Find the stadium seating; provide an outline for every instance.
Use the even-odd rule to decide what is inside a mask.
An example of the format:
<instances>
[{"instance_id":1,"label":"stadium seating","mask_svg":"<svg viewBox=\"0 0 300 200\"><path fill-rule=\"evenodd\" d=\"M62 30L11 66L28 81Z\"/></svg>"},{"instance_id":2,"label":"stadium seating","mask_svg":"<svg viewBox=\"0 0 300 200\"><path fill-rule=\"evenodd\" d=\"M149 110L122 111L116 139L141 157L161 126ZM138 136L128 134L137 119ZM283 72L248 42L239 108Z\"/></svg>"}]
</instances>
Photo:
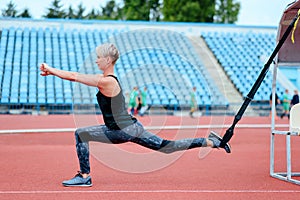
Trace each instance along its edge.
<instances>
[{"instance_id":1,"label":"stadium seating","mask_svg":"<svg viewBox=\"0 0 300 200\"><path fill-rule=\"evenodd\" d=\"M142 89L145 85L149 88L148 103L154 106L162 106L174 109L182 107L189 107L189 93L194 85L197 89L198 105L203 106L227 106L228 102L216 88L194 50L190 42L185 36L175 32L149 29L137 31L109 30L66 29L48 28L11 28L2 28L0 42L0 64L1 104L45 105L84 104L95 104L95 98L96 90L79 84L68 82L52 76L46 77L40 77L38 68L39 64L45 62L60 69L90 73L97 73L95 62L95 47L99 44L110 41L116 43L122 55L116 66L116 74L119 78L126 94L136 85Z\"/></svg>"},{"instance_id":2,"label":"stadium seating","mask_svg":"<svg viewBox=\"0 0 300 200\"><path fill-rule=\"evenodd\" d=\"M265 57L270 56L276 45L276 35L267 33L241 32L242 33L234 32L224 32L217 31L213 32L206 32L201 34L207 44L232 82L240 93L245 97L249 92L265 63ZM272 86L272 75L269 71L266 76L256 94L254 97L254 101L265 101L269 100ZM284 88L277 82L277 91L278 95L284 93Z\"/></svg>"}]
</instances>

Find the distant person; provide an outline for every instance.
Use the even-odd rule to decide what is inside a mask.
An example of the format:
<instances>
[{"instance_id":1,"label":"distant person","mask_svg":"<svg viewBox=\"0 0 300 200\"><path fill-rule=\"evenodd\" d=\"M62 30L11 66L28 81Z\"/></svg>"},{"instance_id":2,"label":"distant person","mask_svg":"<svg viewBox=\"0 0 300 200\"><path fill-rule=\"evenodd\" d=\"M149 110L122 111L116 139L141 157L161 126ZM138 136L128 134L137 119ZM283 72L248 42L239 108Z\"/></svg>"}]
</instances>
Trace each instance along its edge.
<instances>
[{"instance_id":1,"label":"distant person","mask_svg":"<svg viewBox=\"0 0 300 200\"><path fill-rule=\"evenodd\" d=\"M138 105L136 111L136 113L140 113L138 112L140 111L142 106L140 93L139 91L138 95L137 99L138 97Z\"/></svg>"},{"instance_id":2,"label":"distant person","mask_svg":"<svg viewBox=\"0 0 300 200\"><path fill-rule=\"evenodd\" d=\"M147 100L147 87L145 86L143 90L140 92L141 108L139 112L139 115L142 116L144 115L146 110L148 109Z\"/></svg>"},{"instance_id":3,"label":"distant person","mask_svg":"<svg viewBox=\"0 0 300 200\"><path fill-rule=\"evenodd\" d=\"M138 111L137 110L139 104L138 93L139 95L138 89L139 88L135 86L131 92L129 96L128 112L129 113L133 115L137 114Z\"/></svg>"},{"instance_id":4,"label":"distant person","mask_svg":"<svg viewBox=\"0 0 300 200\"><path fill-rule=\"evenodd\" d=\"M93 126L79 128L75 131L76 149L80 167L80 170L72 179L61 182L65 186L74 186L87 187L92 186L92 180L90 175L89 142L91 141L114 144L118 144L128 142L132 142L161 153L171 153L184 150L202 147L220 148L222 138L212 131L207 138L188 138L177 140L167 140L160 137L145 130L142 124L133 116L129 114L126 109L122 88L118 79L115 75L115 64L119 57L119 52L114 44L106 43L96 47L97 58L96 62L98 69L102 71L102 74L83 74L76 72L66 71L51 67L44 63L40 65L41 76L47 76L52 75L60 78L66 80L78 82L98 89L97 99L104 121L103 125L98 124ZM230 146L227 142L223 149L230 154Z\"/></svg>"},{"instance_id":5,"label":"distant person","mask_svg":"<svg viewBox=\"0 0 300 200\"><path fill-rule=\"evenodd\" d=\"M277 107L280 103L281 105L281 102L276 92L275 95L275 106L274 115L277 120ZM272 93L271 93L269 102L270 106L270 115L269 115L271 118L272 106Z\"/></svg>"},{"instance_id":6,"label":"distant person","mask_svg":"<svg viewBox=\"0 0 300 200\"><path fill-rule=\"evenodd\" d=\"M194 115L193 115L195 111L196 111L198 107L196 97L196 87L193 87L192 91L190 93L190 110L189 114L191 118L194 118Z\"/></svg>"},{"instance_id":7,"label":"distant person","mask_svg":"<svg viewBox=\"0 0 300 200\"><path fill-rule=\"evenodd\" d=\"M283 109L283 113L281 114L281 118L284 118L282 117L287 116L289 118L290 102L289 91L290 90L286 89L284 95L283 93L282 101Z\"/></svg>"},{"instance_id":8,"label":"distant person","mask_svg":"<svg viewBox=\"0 0 300 200\"><path fill-rule=\"evenodd\" d=\"M290 104L291 107L299 103L299 99L298 90L294 90L294 94L291 101L291 106Z\"/></svg>"}]
</instances>

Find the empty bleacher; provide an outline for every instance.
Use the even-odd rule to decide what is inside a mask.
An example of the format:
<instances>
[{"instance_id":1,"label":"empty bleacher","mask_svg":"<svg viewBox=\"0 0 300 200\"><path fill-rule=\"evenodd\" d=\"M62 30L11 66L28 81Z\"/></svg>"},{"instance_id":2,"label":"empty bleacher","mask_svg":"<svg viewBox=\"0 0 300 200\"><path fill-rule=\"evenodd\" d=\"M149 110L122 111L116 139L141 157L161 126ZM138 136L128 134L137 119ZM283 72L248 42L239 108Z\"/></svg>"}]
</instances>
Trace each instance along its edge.
<instances>
[{"instance_id":1,"label":"empty bleacher","mask_svg":"<svg viewBox=\"0 0 300 200\"><path fill-rule=\"evenodd\" d=\"M171 31L147 29L131 31L124 31L116 29L107 30L95 29L70 29L36 27L19 27L1 28L0 41L0 105L8 105L41 107L61 106L69 109L71 104L92 105L96 103L95 99L96 89L75 83L68 82L52 76L44 77L40 76L38 66L44 62L57 68L85 73L98 73L95 63L95 47L104 42L115 42L122 55L116 65L116 74L120 79L125 93L130 91L134 86L143 87L148 86L148 103L154 106L162 106L171 109L180 109L189 107L189 93L192 87L197 86L198 106L207 107L227 106L228 102L215 86L188 39L184 35Z\"/></svg>"},{"instance_id":2,"label":"empty bleacher","mask_svg":"<svg viewBox=\"0 0 300 200\"><path fill-rule=\"evenodd\" d=\"M276 45L276 34L256 32L249 31L247 32L228 32L216 31L214 32L206 32L201 34L203 38L230 79L240 93L245 97L248 93L259 75L261 70L266 62L266 58L270 56ZM254 97L253 101L268 101L271 93L272 83L272 75L270 71L266 76L256 94ZM283 94L284 90L283 86L278 82L277 92L280 97Z\"/></svg>"}]
</instances>

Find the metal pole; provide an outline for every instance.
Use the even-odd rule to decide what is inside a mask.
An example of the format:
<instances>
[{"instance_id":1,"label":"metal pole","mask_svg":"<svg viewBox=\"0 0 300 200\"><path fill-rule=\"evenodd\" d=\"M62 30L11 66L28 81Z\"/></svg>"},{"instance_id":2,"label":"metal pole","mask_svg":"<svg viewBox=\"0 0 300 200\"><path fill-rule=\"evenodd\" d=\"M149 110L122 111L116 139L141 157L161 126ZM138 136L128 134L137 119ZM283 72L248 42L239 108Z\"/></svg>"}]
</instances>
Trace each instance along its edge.
<instances>
[{"instance_id":1,"label":"metal pole","mask_svg":"<svg viewBox=\"0 0 300 200\"><path fill-rule=\"evenodd\" d=\"M273 130L275 130L275 122L276 102L275 103L276 99L275 96L276 92L277 72L278 63L277 62L274 66L273 71L272 91L272 105L271 110L272 116L271 123L271 127L270 132L271 130L270 139L270 175L272 176L274 173L274 154L275 148L274 150L275 144L275 134L273 134Z\"/></svg>"},{"instance_id":2,"label":"metal pole","mask_svg":"<svg viewBox=\"0 0 300 200\"><path fill-rule=\"evenodd\" d=\"M291 135L288 133L286 137L286 148L287 164L287 180L290 180L291 178L291 173L292 175L291 168Z\"/></svg>"}]
</instances>

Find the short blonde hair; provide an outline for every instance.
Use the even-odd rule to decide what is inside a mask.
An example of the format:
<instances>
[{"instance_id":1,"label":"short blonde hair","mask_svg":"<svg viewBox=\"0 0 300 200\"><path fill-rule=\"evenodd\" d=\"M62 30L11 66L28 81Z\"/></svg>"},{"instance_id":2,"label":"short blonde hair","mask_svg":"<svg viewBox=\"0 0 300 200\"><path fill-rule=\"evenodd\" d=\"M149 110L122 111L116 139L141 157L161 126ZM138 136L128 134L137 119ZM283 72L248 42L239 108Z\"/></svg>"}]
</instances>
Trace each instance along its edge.
<instances>
[{"instance_id":1,"label":"short blonde hair","mask_svg":"<svg viewBox=\"0 0 300 200\"><path fill-rule=\"evenodd\" d=\"M96 51L97 55L103 57L107 57L107 56L111 57L113 65L114 64L115 64L119 57L119 52L115 45L111 43L105 43L103 44L102 44L97 47L96 46Z\"/></svg>"}]
</instances>

